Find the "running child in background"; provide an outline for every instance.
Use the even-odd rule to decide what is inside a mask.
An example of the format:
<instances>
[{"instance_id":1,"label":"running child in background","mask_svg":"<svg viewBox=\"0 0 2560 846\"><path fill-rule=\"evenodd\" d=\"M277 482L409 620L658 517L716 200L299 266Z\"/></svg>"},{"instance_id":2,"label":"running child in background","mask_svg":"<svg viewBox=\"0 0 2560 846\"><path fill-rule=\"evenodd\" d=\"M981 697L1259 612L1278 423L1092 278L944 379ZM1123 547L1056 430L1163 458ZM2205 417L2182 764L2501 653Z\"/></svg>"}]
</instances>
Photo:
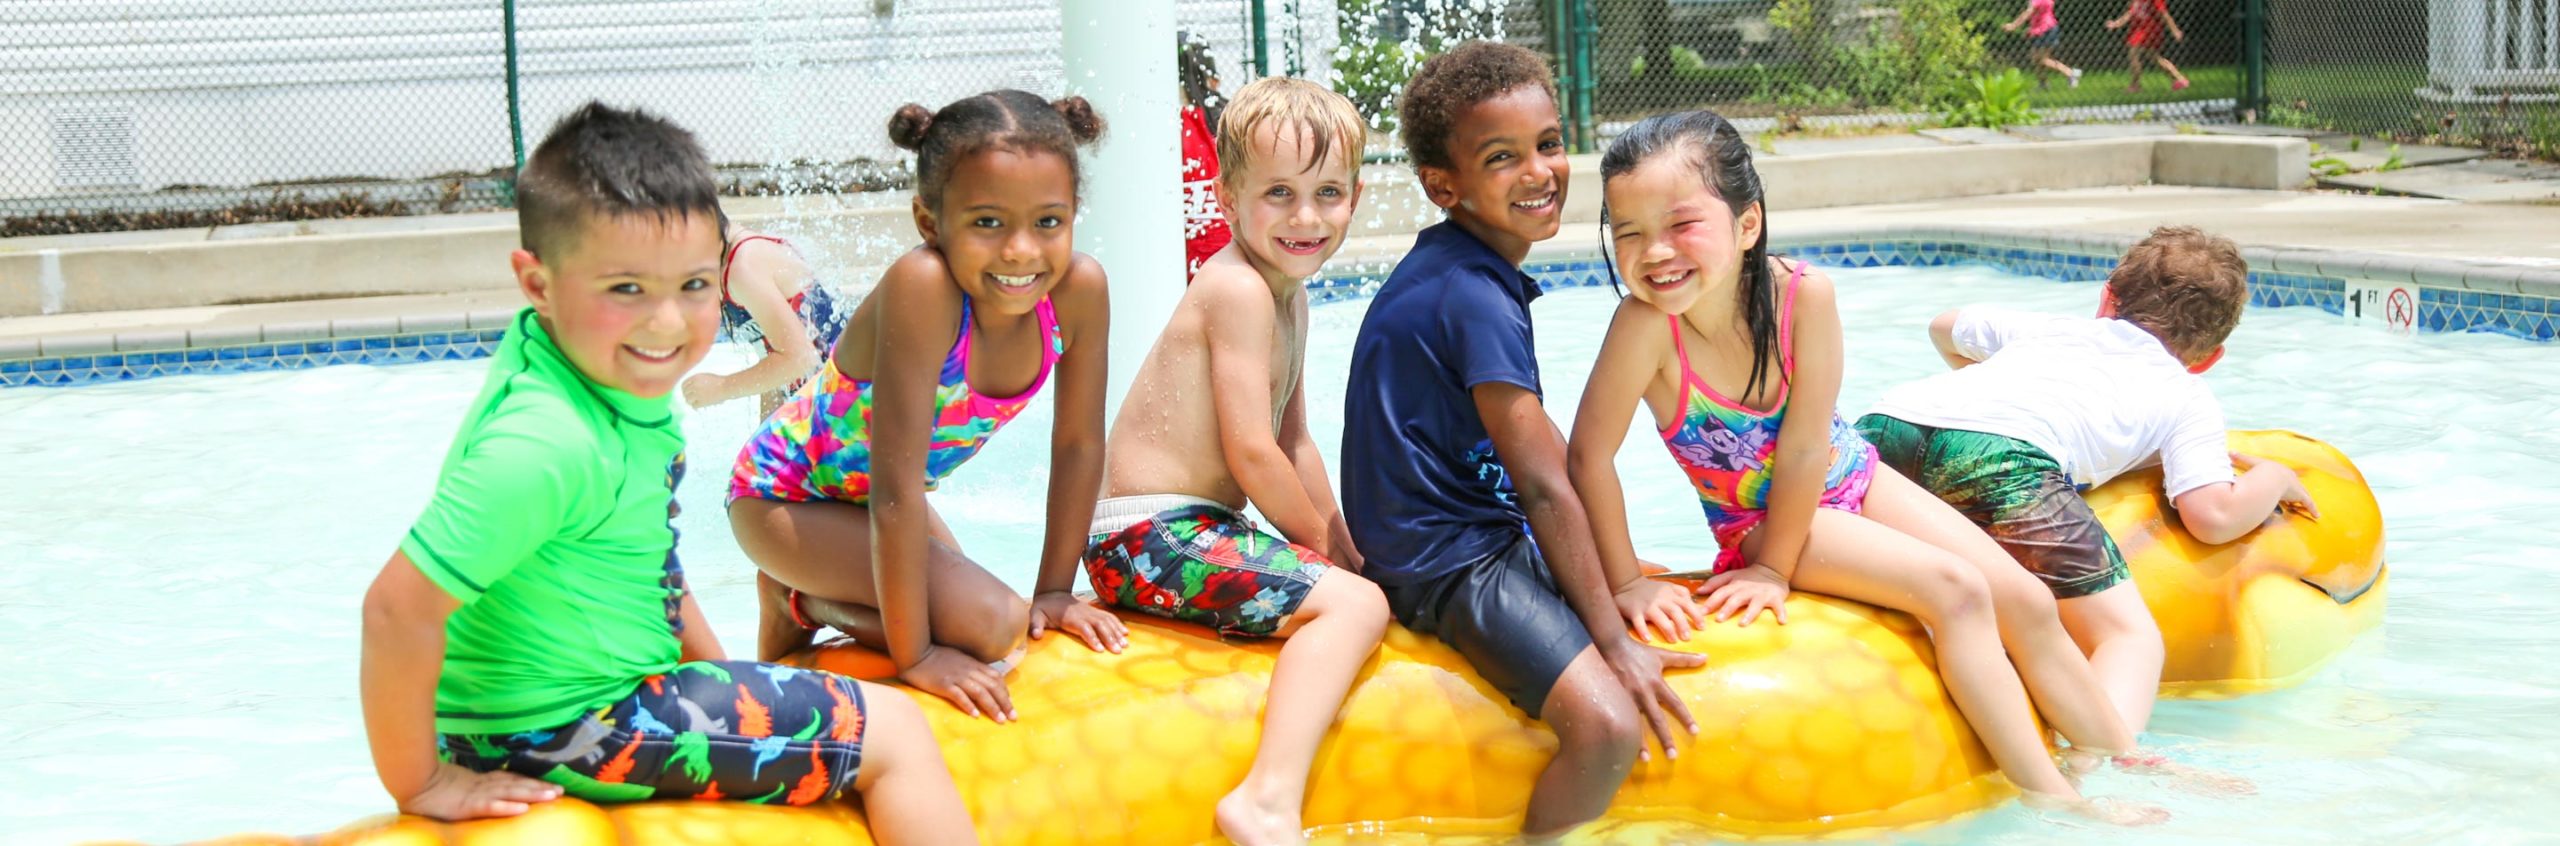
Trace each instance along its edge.
<instances>
[{"instance_id":1,"label":"running child in background","mask_svg":"<svg viewBox=\"0 0 2560 846\"><path fill-rule=\"evenodd\" d=\"M923 243L897 259L858 308L823 369L770 416L737 457L729 491L729 519L739 543L759 568L760 655L772 660L806 647L818 626L834 628L890 655L902 679L977 716L1009 722L1014 713L1003 677L1029 636L1056 626L1080 636L1094 649L1118 649L1126 635L1119 619L1069 593L1101 479L1108 308L1103 268L1071 247L1080 183L1077 148L1098 138L1103 122L1080 96L1053 102L1022 91L1002 90L958 100L937 112L909 103L888 125L893 142L918 154L914 219ZM962 553L956 536L925 496L1028 405L1054 375L1057 385L1044 543L1032 603Z\"/></svg>"},{"instance_id":2,"label":"running child in background","mask_svg":"<svg viewBox=\"0 0 2560 846\"><path fill-rule=\"evenodd\" d=\"M2165 0L2130 0L2124 14L2106 22L2105 27L2110 30L2130 26L2125 35L2131 74L2129 92L2140 92L2147 58L2173 77L2172 91L2183 90L2189 87L2189 81L2163 53L2167 43L2163 36L2164 32L2171 39L2183 41L2183 32L2170 14Z\"/></svg>"},{"instance_id":3,"label":"running child in background","mask_svg":"<svg viewBox=\"0 0 2560 846\"><path fill-rule=\"evenodd\" d=\"M1303 842L1302 805L1314 757L1356 676L1382 637L1390 616L1380 589L1356 574L1361 565L1306 420L1303 374L1308 323L1306 282L1341 245L1360 193L1358 170L1366 126L1349 100L1306 80L1269 76L1244 87L1227 112L1218 135L1221 158L1229 165L1216 189L1239 237L1200 268L1138 372L1110 436L1103 499L1096 509L1084 566L1105 604L1208 626L1230 636L1287 638L1269 684L1269 702L1254 763L1242 782L1217 803L1219 832L1243 846ZM1277 536L1242 516L1249 502L1269 520Z\"/></svg>"},{"instance_id":4,"label":"running child in background","mask_svg":"<svg viewBox=\"0 0 2560 846\"><path fill-rule=\"evenodd\" d=\"M2247 266L2233 242L2189 227L2162 227L2128 251L2110 277L2094 318L2072 318L1976 306L1945 312L1931 323L1928 334L1952 370L1893 389L1856 425L1886 462L1979 525L2057 598L2060 620L2092 664L2128 727L2139 732L2151 717L2165 656L2161 633L2116 545L2080 493L2137 467L2162 465L2164 490L2185 529L2203 543L2222 544L2241 538L2287 507L2316 516L2298 476L2285 465L2228 454L2224 414L2201 374L2217 362L2247 303ZM2232 462L2249 467L2236 480Z\"/></svg>"},{"instance_id":5,"label":"running child in background","mask_svg":"<svg viewBox=\"0 0 2560 846\"><path fill-rule=\"evenodd\" d=\"M1195 276L1205 261L1227 245L1233 235L1226 217L1222 214L1216 190L1221 171L1217 126L1228 101L1219 90L1218 70L1204 43L1193 40L1185 33L1179 35L1178 71L1183 103L1181 111L1183 171L1183 210L1186 251L1186 281Z\"/></svg>"},{"instance_id":6,"label":"running child in background","mask_svg":"<svg viewBox=\"0 0 2560 846\"><path fill-rule=\"evenodd\" d=\"M684 472L682 428L668 395L709 349L719 321L718 195L703 153L690 134L657 117L590 104L565 117L533 154L516 183L522 245L510 261L530 307L520 312L491 360L486 381L445 458L432 499L364 597L361 690L367 732L379 777L402 811L447 820L514 815L564 794L595 802L709 798L802 806L860 793L875 837L887 844L975 842L969 819L922 713L904 693L832 674L726 659L688 586L676 553L674 488Z\"/></svg>"},{"instance_id":7,"label":"running child in background","mask_svg":"<svg viewBox=\"0 0 2560 846\"><path fill-rule=\"evenodd\" d=\"M1878 461L1874 450L1834 410L1843 370L1842 332L1832 283L1821 271L1768 256L1762 188L1748 145L1729 122L1710 111L1696 111L1646 118L1617 138L1600 162L1608 243L1615 247L1615 271L1631 293L1615 311L1577 413L1569 466L1621 616L1636 626L1665 606L1683 615L1686 596L1639 573L1614 459L1640 403L1674 460L1693 483L1722 552L1700 591L1710 614L1748 626L1764 609L1785 623L1785 597L1796 587L1911 613L1929 628L1946 688L2006 776L2033 802L2125 825L2162 821L2165 809L2085 800L2049 754L2035 715L2039 707L2081 753L2129 753L2134 740L2055 616L2053 597L1962 516Z\"/></svg>"},{"instance_id":8,"label":"running child in background","mask_svg":"<svg viewBox=\"0 0 2560 846\"><path fill-rule=\"evenodd\" d=\"M682 397L688 406L700 409L750 395L760 396L759 417L767 416L814 371L842 331L851 313L832 286L818 281L799 251L781 237L747 230L730 221L724 213L719 218L725 246L721 272L721 322L735 340L762 345L765 357L743 370L729 374L696 373L682 383Z\"/></svg>"},{"instance_id":9,"label":"running child in background","mask_svg":"<svg viewBox=\"0 0 2560 846\"><path fill-rule=\"evenodd\" d=\"M2061 36L2054 0L2029 0L2016 18L2002 26L2002 30L2016 32L2024 25L2030 51L2030 63L2037 76L2039 89L2046 87L2049 81L2048 69L2063 74L2067 79L2070 88L2078 88L2083 72L2057 60L2054 53Z\"/></svg>"}]
</instances>

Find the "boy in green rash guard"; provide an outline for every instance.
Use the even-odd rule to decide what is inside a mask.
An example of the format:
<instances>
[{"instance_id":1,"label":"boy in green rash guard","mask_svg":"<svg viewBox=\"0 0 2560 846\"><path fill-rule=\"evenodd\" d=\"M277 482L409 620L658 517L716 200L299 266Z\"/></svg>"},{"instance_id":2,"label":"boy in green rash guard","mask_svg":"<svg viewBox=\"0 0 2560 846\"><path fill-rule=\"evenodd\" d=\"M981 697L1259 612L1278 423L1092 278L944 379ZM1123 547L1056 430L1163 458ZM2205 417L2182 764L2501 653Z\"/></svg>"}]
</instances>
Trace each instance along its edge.
<instances>
[{"instance_id":1,"label":"boy in green rash guard","mask_svg":"<svg viewBox=\"0 0 2560 846\"><path fill-rule=\"evenodd\" d=\"M683 797L803 805L861 792L881 843L973 842L969 819L920 711L904 694L828 673L726 659L686 584L675 551L673 488L683 474L683 436L668 394L709 349L720 317L718 189L693 136L659 117L589 104L561 120L518 176L521 248L511 256L515 277L532 306L517 315L444 460L435 493L364 597L362 702L379 778L404 812L450 820L512 815L564 794L599 802Z\"/></svg>"}]
</instances>

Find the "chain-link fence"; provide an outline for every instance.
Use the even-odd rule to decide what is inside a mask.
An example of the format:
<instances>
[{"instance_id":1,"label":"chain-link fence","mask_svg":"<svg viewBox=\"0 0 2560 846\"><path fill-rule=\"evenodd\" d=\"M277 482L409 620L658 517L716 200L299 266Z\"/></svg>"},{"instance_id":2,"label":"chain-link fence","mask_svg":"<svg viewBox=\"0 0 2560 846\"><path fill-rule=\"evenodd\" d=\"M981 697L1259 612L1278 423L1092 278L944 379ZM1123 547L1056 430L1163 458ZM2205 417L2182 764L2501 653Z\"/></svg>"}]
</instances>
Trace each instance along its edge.
<instances>
[{"instance_id":1,"label":"chain-link fence","mask_svg":"<svg viewBox=\"0 0 2560 846\"><path fill-rule=\"evenodd\" d=\"M1702 106L1779 130L1834 125L2123 121L2199 122L2231 119L2244 86L2242 0L1733 0L1344 0L1342 81L1364 107L1400 86L1405 73L1442 45L1469 37L1494 37L1544 50L1557 59L1569 122L1593 143L1643 115ZM2009 68L2020 72L2013 81L1998 78Z\"/></svg>"},{"instance_id":2,"label":"chain-link fence","mask_svg":"<svg viewBox=\"0 0 2560 846\"><path fill-rule=\"evenodd\" d=\"M309 217L484 205L494 199L510 155L505 98L504 10L495 2L412 0L379 4L350 2L333 11L290 0L56 2L0 6L0 194L9 234L169 226L287 211Z\"/></svg>"},{"instance_id":3,"label":"chain-link fence","mask_svg":"<svg viewBox=\"0 0 2560 846\"><path fill-rule=\"evenodd\" d=\"M1709 104L1730 116L1759 117L1858 114L1910 115L1909 121L1932 119L1985 95L1975 80L2013 68L2023 75L2015 106L2044 120L2204 119L2228 113L2240 89L2240 42L2234 0L2065 0L2049 3L2009 0L1585 0L1598 22L1590 63L1597 87L1594 115L1603 122L1629 119L1671 108Z\"/></svg>"},{"instance_id":4,"label":"chain-link fence","mask_svg":"<svg viewBox=\"0 0 2560 846\"><path fill-rule=\"evenodd\" d=\"M885 137L886 118L907 101L932 105L1000 86L1054 95L1064 88L1057 0L50 0L0 4L0 236L175 227L292 219L465 211L503 207L521 146L537 143L551 122L588 99L649 108L695 131L737 194L857 192L904 185L907 166ZM1179 24L1217 59L1227 91L1264 72L1322 72L1336 35L1332 0L1177 0Z\"/></svg>"},{"instance_id":5,"label":"chain-link fence","mask_svg":"<svg viewBox=\"0 0 2560 846\"><path fill-rule=\"evenodd\" d=\"M0 236L499 208L521 143L535 143L552 120L590 97L654 109L697 131L737 193L842 196L902 184L906 168L879 128L900 103L936 103L1001 85L1054 94L1063 87L1058 0L52 0L0 3ZM1328 79L1390 131L1396 95L1423 58L1469 37L1502 39L1555 56L1575 146L1589 149L1631 119L1664 111L1708 106L1772 131L1881 124L2232 120L2489 146L2560 159L2560 0L1603 0L1178 0L1180 24L1217 62L1226 91L1267 72ZM1394 135L1381 131L1372 151L1390 154Z\"/></svg>"},{"instance_id":6,"label":"chain-link fence","mask_svg":"<svg viewBox=\"0 0 2560 846\"><path fill-rule=\"evenodd\" d=\"M2560 160L2560 0L2363 0L2350 4L2295 0L2262 0L2270 15L2267 87L2262 122L2284 126L2491 148L2508 153Z\"/></svg>"},{"instance_id":7,"label":"chain-link fence","mask_svg":"<svg viewBox=\"0 0 2560 846\"><path fill-rule=\"evenodd\" d=\"M1340 75L1346 90L1390 127L1392 94L1426 55L1465 37L1496 37L1544 50L1557 58L1568 119L1584 149L1641 116L1679 109L1712 107L1761 131L1821 131L1929 123L1994 126L2062 122L2251 123L2484 147L2507 154L2560 160L2560 0L1818 0L1344 0Z\"/></svg>"}]
</instances>

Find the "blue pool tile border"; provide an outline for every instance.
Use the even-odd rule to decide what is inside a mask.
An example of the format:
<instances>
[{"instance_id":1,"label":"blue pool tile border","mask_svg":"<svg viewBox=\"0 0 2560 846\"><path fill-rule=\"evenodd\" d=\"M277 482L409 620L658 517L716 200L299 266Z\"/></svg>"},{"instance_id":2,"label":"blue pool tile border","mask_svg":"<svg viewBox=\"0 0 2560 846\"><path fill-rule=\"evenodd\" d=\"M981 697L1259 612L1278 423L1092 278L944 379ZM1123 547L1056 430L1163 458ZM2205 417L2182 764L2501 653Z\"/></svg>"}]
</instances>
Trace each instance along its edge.
<instances>
[{"instance_id":1,"label":"blue pool tile border","mask_svg":"<svg viewBox=\"0 0 2560 846\"><path fill-rule=\"evenodd\" d=\"M437 333L432 343L426 335L314 340L307 342L265 343L166 351L62 357L0 362L0 387L56 387L184 375L234 373L300 369L343 364L381 365L483 358L492 353L505 331L493 329L473 332Z\"/></svg>"},{"instance_id":2,"label":"blue pool tile border","mask_svg":"<svg viewBox=\"0 0 2560 846\"><path fill-rule=\"evenodd\" d=\"M2249 248L2251 304L2255 308L2316 308L2335 316L2348 313L2351 278L2362 285L2411 287L2417 291L2416 331L2490 333L2549 343L2560 333L2560 297L2523 291L2560 290L2516 281L2541 272L2534 269L2343 253ZM175 349L108 350L92 338L61 346L79 353L0 361L0 387L54 387L193 374L256 372L349 364L385 365L488 357L500 342L512 313L490 313L454 320L416 322L439 330L346 337L312 337L304 327L272 327L261 342ZM1828 268L1983 266L2064 282L2096 282L2111 274L2129 238L2071 233L1957 229L1869 234L1803 234L1774 242L1771 250ZM1610 267L1597 256L1531 257L1525 268L1547 290L1610 285ZM1368 298L1387 280L1387 269L1362 268L1309 281L1312 304Z\"/></svg>"}]
</instances>

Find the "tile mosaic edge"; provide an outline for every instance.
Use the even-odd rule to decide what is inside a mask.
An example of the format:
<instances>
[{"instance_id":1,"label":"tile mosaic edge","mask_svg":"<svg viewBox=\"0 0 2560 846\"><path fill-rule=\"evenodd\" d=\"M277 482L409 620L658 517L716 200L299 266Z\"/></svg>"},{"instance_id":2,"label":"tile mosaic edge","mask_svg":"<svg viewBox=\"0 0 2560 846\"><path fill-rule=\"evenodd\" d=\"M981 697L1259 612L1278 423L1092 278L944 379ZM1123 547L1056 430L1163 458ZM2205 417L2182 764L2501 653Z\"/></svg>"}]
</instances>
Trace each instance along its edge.
<instances>
[{"instance_id":1,"label":"tile mosaic edge","mask_svg":"<svg viewBox=\"0 0 2560 846\"><path fill-rule=\"evenodd\" d=\"M495 348L513 311L406 317L390 320L284 323L247 330L171 334L167 329L60 336L0 346L0 371L0 387L62 386L190 374L292 369L340 364L390 364L483 358ZM2311 307L2342 316L2363 306L2354 299L2358 288L2405 286L2417 291L2408 329L2419 332L2486 332L2546 343L2560 335L2560 269L2382 254L2247 247L2252 307ZM1984 264L2012 272L2062 281L2103 281L2133 237L2055 230L2024 230L1977 227L1890 226L1814 229L1774 239L1771 249L1829 267L1882 267ZM1594 253L1532 256L1527 269L1549 289L1609 285L1609 267ZM1387 269L1367 268L1310 280L1311 303L1364 299L1386 280ZM198 338L229 343L192 346Z\"/></svg>"}]
</instances>

